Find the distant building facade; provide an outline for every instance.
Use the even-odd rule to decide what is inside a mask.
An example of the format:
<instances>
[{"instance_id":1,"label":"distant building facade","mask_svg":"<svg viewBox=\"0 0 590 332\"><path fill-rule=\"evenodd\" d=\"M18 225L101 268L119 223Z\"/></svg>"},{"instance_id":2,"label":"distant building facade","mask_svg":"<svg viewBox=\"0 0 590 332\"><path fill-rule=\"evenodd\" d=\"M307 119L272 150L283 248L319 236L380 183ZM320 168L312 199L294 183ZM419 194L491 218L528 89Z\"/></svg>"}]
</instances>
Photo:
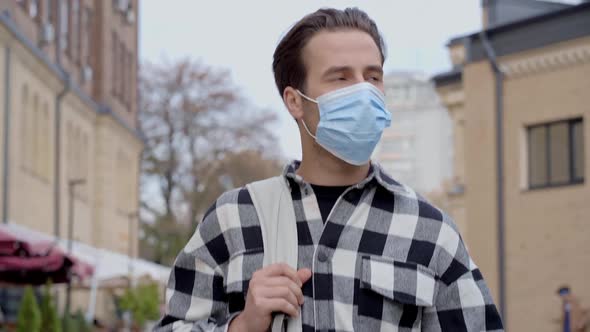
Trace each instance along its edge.
<instances>
[{"instance_id":1,"label":"distant building facade","mask_svg":"<svg viewBox=\"0 0 590 332\"><path fill-rule=\"evenodd\" d=\"M139 164L143 142L137 130L138 1L44 0L0 1L0 136L1 155L0 160L0 208L3 221L19 224L66 239L70 202L74 205L73 239L96 246L136 257L138 248L138 224L135 216L138 210ZM74 180L83 180L83 184L72 186ZM72 203L69 194L70 187L74 189Z\"/></svg>"},{"instance_id":2,"label":"distant building facade","mask_svg":"<svg viewBox=\"0 0 590 332\"><path fill-rule=\"evenodd\" d=\"M440 102L432 83L425 74L417 72L394 72L385 76L384 81L387 108L392 114L392 125L385 130L374 156L384 169L396 179L423 194L427 194L439 189L451 173L453 148L450 119Z\"/></svg>"}]
</instances>

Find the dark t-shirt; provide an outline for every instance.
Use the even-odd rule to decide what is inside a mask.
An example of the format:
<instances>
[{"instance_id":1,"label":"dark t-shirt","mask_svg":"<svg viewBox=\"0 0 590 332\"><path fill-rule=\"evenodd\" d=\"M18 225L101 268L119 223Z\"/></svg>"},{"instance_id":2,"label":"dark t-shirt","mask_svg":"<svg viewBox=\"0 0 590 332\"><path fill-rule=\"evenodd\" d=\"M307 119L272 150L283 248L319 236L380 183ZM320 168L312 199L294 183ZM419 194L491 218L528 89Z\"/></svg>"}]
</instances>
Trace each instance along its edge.
<instances>
[{"instance_id":1,"label":"dark t-shirt","mask_svg":"<svg viewBox=\"0 0 590 332\"><path fill-rule=\"evenodd\" d=\"M338 199L342 194L349 186L323 186L311 184L313 190L316 196L320 210L323 222L324 221L325 223L333 207Z\"/></svg>"}]
</instances>

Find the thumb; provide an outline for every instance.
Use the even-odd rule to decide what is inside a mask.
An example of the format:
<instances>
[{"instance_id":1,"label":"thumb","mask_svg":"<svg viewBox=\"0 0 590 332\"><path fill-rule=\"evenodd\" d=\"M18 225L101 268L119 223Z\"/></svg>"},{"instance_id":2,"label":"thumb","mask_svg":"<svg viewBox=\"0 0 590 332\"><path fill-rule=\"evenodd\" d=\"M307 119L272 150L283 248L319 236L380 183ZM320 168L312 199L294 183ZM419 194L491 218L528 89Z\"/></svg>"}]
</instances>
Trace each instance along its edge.
<instances>
[{"instance_id":1,"label":"thumb","mask_svg":"<svg viewBox=\"0 0 590 332\"><path fill-rule=\"evenodd\" d=\"M306 268L304 268L297 271L297 275L303 284L307 282L311 277L312 273L310 269Z\"/></svg>"}]
</instances>

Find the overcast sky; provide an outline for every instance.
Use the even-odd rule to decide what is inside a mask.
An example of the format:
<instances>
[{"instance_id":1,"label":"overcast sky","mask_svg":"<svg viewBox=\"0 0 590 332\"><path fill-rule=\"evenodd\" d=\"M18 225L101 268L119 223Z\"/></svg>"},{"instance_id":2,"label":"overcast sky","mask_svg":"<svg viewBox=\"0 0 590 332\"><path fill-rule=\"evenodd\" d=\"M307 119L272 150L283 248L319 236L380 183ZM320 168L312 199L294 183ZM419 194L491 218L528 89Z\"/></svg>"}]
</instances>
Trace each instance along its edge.
<instances>
[{"instance_id":1,"label":"overcast sky","mask_svg":"<svg viewBox=\"0 0 590 332\"><path fill-rule=\"evenodd\" d=\"M213 66L225 68L231 71L233 79L242 90L243 94L259 107L272 109L281 115L276 130L281 138L280 144L285 156L291 158L300 158L300 148L297 128L284 107L275 87L271 68L273 52L279 40L292 24L306 14L327 6L339 8L355 6L364 10L375 20L385 39L388 56L385 65L385 72L416 70L432 74L449 69L450 63L445 45L449 38L479 30L481 21L480 0L411 0L317 1L308 0L286 1L269 0L245 1L142 0L140 4L140 60L158 61L163 58L173 59L191 56Z\"/></svg>"}]
</instances>

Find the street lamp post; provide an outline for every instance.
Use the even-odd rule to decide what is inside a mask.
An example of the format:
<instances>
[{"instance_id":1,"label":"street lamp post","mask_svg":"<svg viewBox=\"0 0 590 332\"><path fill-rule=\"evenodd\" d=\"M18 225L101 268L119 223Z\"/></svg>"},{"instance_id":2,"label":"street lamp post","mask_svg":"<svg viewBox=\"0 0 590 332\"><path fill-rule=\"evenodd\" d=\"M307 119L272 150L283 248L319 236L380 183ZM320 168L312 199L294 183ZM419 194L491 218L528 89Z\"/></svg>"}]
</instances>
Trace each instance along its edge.
<instances>
[{"instance_id":1,"label":"street lamp post","mask_svg":"<svg viewBox=\"0 0 590 332\"><path fill-rule=\"evenodd\" d=\"M68 189L69 197L68 202L69 206L68 225L68 245L67 247L68 251L68 255L72 254L73 231L74 215L74 198L75 190L76 186L82 185L86 183L86 179L72 179L68 181ZM70 311L71 301L71 268L69 272L66 294L65 313L69 315Z\"/></svg>"}]
</instances>

